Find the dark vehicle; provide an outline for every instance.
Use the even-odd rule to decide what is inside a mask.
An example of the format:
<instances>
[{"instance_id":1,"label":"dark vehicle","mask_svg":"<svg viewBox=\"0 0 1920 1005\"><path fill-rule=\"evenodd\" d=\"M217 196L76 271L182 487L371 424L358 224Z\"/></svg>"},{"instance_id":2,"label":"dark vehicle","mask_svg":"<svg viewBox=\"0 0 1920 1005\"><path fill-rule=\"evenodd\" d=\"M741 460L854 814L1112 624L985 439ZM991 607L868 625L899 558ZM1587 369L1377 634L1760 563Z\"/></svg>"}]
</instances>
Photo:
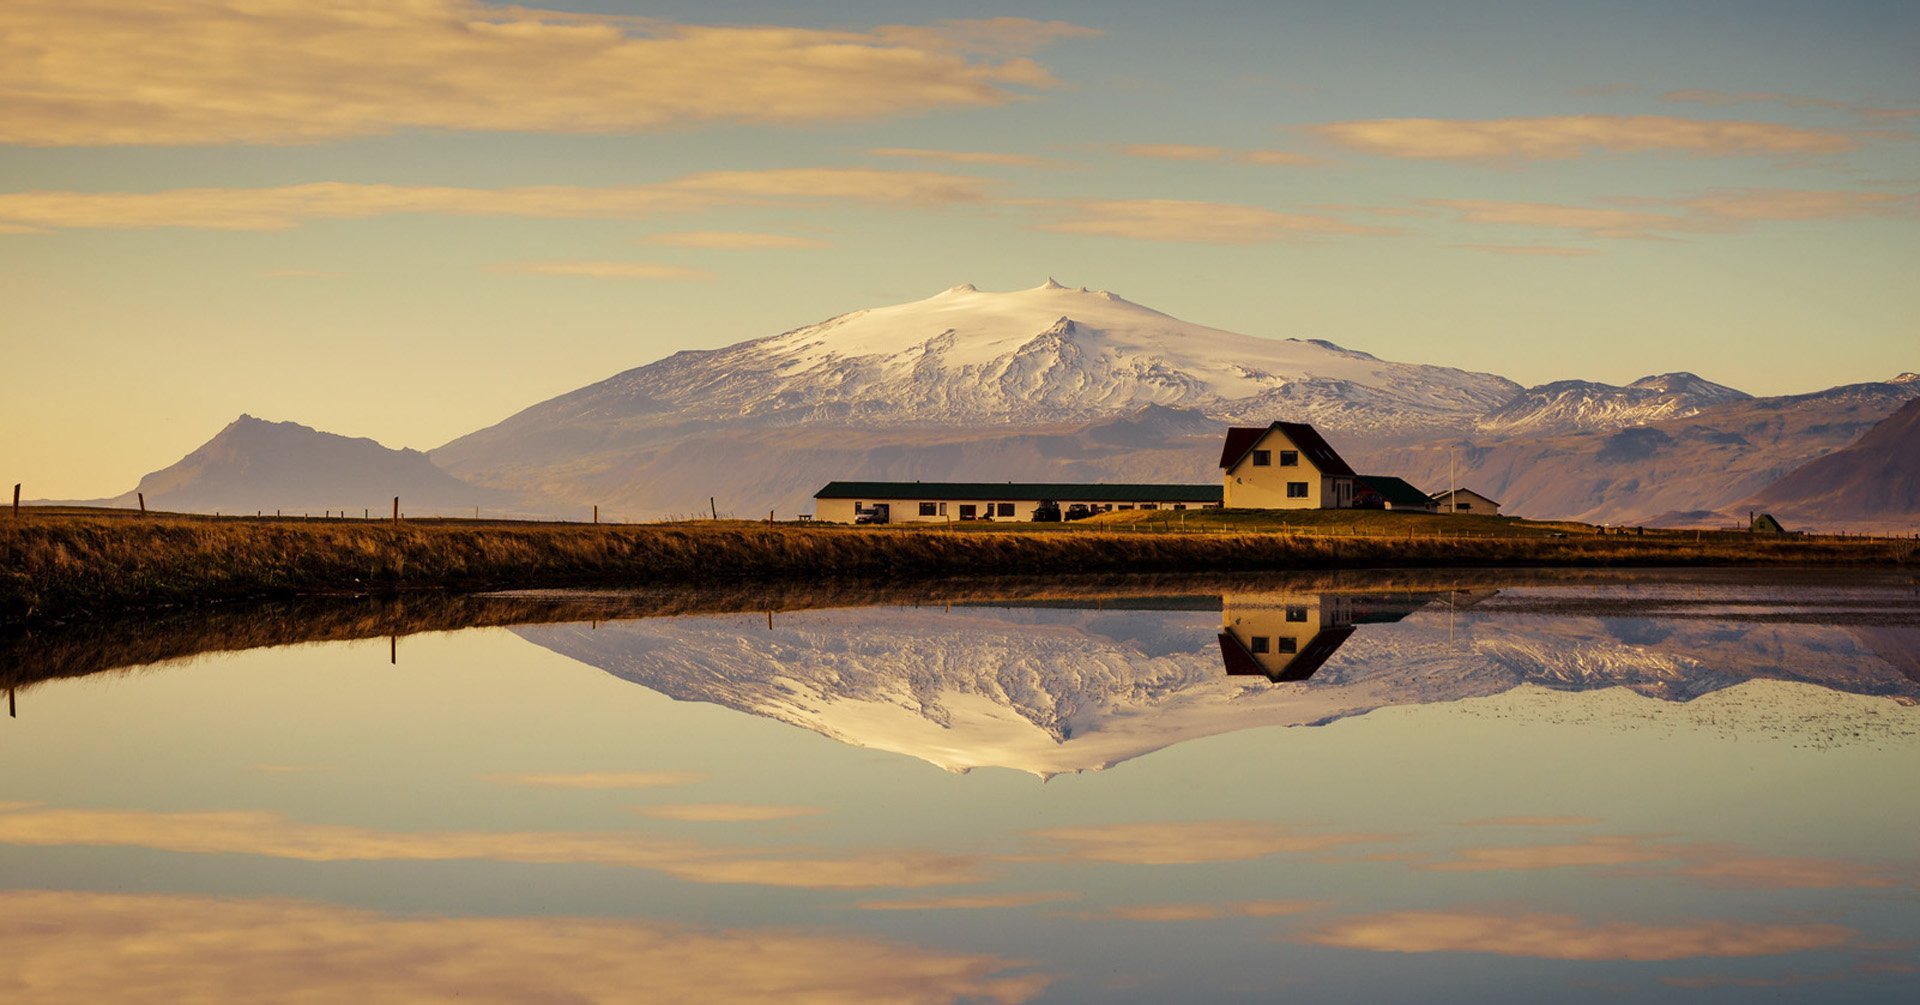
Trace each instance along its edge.
<instances>
[{"instance_id":1,"label":"dark vehicle","mask_svg":"<svg viewBox=\"0 0 1920 1005\"><path fill-rule=\"evenodd\" d=\"M890 520L890 504L875 504L874 506L864 509L856 508L855 524L888 524Z\"/></svg>"},{"instance_id":2,"label":"dark vehicle","mask_svg":"<svg viewBox=\"0 0 1920 1005\"><path fill-rule=\"evenodd\" d=\"M1056 501L1048 500L1042 500L1033 512L1031 518L1033 522L1060 522L1062 518L1060 507Z\"/></svg>"}]
</instances>

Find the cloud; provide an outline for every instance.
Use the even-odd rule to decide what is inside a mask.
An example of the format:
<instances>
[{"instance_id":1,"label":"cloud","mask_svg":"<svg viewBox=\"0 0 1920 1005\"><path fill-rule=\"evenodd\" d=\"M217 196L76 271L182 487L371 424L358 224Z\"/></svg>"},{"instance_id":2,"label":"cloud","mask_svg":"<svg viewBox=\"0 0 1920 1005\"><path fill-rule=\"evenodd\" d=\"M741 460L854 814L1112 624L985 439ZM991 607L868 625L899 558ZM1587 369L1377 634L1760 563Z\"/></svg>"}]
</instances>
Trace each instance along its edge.
<instances>
[{"instance_id":1,"label":"cloud","mask_svg":"<svg viewBox=\"0 0 1920 1005\"><path fill-rule=\"evenodd\" d=\"M813 934L793 929L735 929L715 932L654 921L556 917L406 917L295 900L51 891L0 892L0 938L10 949L0 961L0 983L18 1003L141 1001L190 1002L283 1000L296 988L302 1000L405 1002L613 1001L630 999L642 987L648 1002L717 1005L766 1001L903 1005L987 1001L1010 1005L1037 997L1050 981L1042 975L1008 973L1017 963L989 955L939 952L858 936Z\"/></svg>"},{"instance_id":2,"label":"cloud","mask_svg":"<svg viewBox=\"0 0 1920 1005\"><path fill-rule=\"evenodd\" d=\"M1763 104L1802 109L1813 108L1845 112L1872 119L1897 120L1920 117L1920 108L1887 107L1776 92L1729 92L1712 89L1687 89L1671 91L1660 95L1660 101L1701 104L1721 107L1750 104Z\"/></svg>"},{"instance_id":3,"label":"cloud","mask_svg":"<svg viewBox=\"0 0 1920 1005\"><path fill-rule=\"evenodd\" d=\"M1306 900L1252 900L1234 902L1140 905L1117 907L1080 916L1092 920L1113 920L1155 922L1175 922L1217 919L1231 917L1276 917L1302 913L1326 906L1326 902Z\"/></svg>"},{"instance_id":4,"label":"cloud","mask_svg":"<svg viewBox=\"0 0 1920 1005\"><path fill-rule=\"evenodd\" d=\"M710 250L745 250L808 249L828 247L828 242L812 238L770 233L713 231L686 231L651 235L643 239L644 243L650 244Z\"/></svg>"},{"instance_id":5,"label":"cloud","mask_svg":"<svg viewBox=\"0 0 1920 1005\"><path fill-rule=\"evenodd\" d=\"M1318 852L1356 844L1395 840L1396 835L1356 833L1300 833L1281 825L1255 821L1211 821L1127 823L1052 829L1034 832L1037 836L1062 846L1070 859L1132 864L1175 864L1250 860L1284 852Z\"/></svg>"},{"instance_id":6,"label":"cloud","mask_svg":"<svg viewBox=\"0 0 1920 1005\"><path fill-rule=\"evenodd\" d=\"M654 19L548 11L463 0L309 2L305 0L184 0L157 6L149 0L12 0L0 6L0 33L13 55L0 62L0 143L46 145L292 143L385 133L405 128L563 133L639 132L706 123L784 124L874 119L941 109L1003 105L1058 82L1027 54L1056 41L1095 33L1075 25L1010 18L841 31L762 25L697 26Z\"/></svg>"},{"instance_id":7,"label":"cloud","mask_svg":"<svg viewBox=\"0 0 1920 1005\"><path fill-rule=\"evenodd\" d=\"M1224 147L1175 144L1139 144L1120 147L1120 152L1129 156L1148 158L1180 160L1218 160L1227 156L1228 151Z\"/></svg>"},{"instance_id":8,"label":"cloud","mask_svg":"<svg viewBox=\"0 0 1920 1005\"><path fill-rule=\"evenodd\" d=\"M1606 867L1617 873L1684 879L1713 885L1757 889L1878 889L1917 885L1910 868L1905 876L1891 869L1838 859L1761 855L1739 844L1659 841L1645 836L1602 835L1571 843L1464 848L1453 859L1424 864L1427 871L1452 872L1528 871L1575 867Z\"/></svg>"},{"instance_id":9,"label":"cloud","mask_svg":"<svg viewBox=\"0 0 1920 1005\"><path fill-rule=\"evenodd\" d=\"M1661 926L1619 922L1591 924L1571 915L1461 911L1403 911L1348 917L1303 933L1297 940L1321 945L1380 952L1464 952L1563 960L1619 960L1652 961L1712 957L1762 956L1831 948L1851 942L1859 933L1837 925L1698 921Z\"/></svg>"},{"instance_id":10,"label":"cloud","mask_svg":"<svg viewBox=\"0 0 1920 1005\"><path fill-rule=\"evenodd\" d=\"M886 147L869 149L867 153L874 156L915 159L942 163L1022 167L1062 167L1065 163L1054 159L1030 155L996 152L942 150L915 148Z\"/></svg>"},{"instance_id":11,"label":"cloud","mask_svg":"<svg viewBox=\"0 0 1920 1005\"><path fill-rule=\"evenodd\" d=\"M1217 161L1230 159L1242 163L1266 166L1313 166L1323 163L1320 159L1306 155L1276 150L1238 150L1217 146L1173 144L1136 144L1119 147L1119 151L1126 156L1184 161Z\"/></svg>"},{"instance_id":12,"label":"cloud","mask_svg":"<svg viewBox=\"0 0 1920 1005\"><path fill-rule=\"evenodd\" d=\"M1576 247L1541 245L1521 245L1467 244L1458 247L1485 253L1513 256L1556 257L1582 257L1600 254L1597 249Z\"/></svg>"},{"instance_id":13,"label":"cloud","mask_svg":"<svg viewBox=\"0 0 1920 1005\"><path fill-rule=\"evenodd\" d=\"M1068 892L1035 892L1027 893L941 897L907 900L863 901L855 906L866 910L893 911L963 910L1014 908L1077 899L1081 894Z\"/></svg>"},{"instance_id":14,"label":"cloud","mask_svg":"<svg viewBox=\"0 0 1920 1005\"><path fill-rule=\"evenodd\" d=\"M361 219L402 214L565 219L632 219L722 207L820 199L888 206L929 206L984 200L984 183L975 178L930 172L824 168L705 172L654 184L616 187L530 186L490 189L325 182L261 188L174 189L142 193L120 192L35 191L0 193L0 225L35 229L179 227L236 230L284 230L314 220Z\"/></svg>"},{"instance_id":15,"label":"cloud","mask_svg":"<svg viewBox=\"0 0 1920 1005\"><path fill-rule=\"evenodd\" d=\"M756 822L791 818L822 813L822 809L815 807L722 803L700 803L645 806L635 809L640 815L652 818L692 822Z\"/></svg>"},{"instance_id":16,"label":"cloud","mask_svg":"<svg viewBox=\"0 0 1920 1005\"><path fill-rule=\"evenodd\" d=\"M1265 243L1291 237L1395 233L1390 229L1353 224L1327 215L1286 213L1255 206L1180 200L1088 200L1051 204L1064 218L1041 225L1041 229L1059 232L1155 241L1225 244Z\"/></svg>"},{"instance_id":17,"label":"cloud","mask_svg":"<svg viewBox=\"0 0 1920 1005\"><path fill-rule=\"evenodd\" d=\"M673 771L600 771L567 773L512 773L483 776L483 780L505 784L576 789L612 789L645 788L691 784L704 780L705 774L695 772Z\"/></svg>"},{"instance_id":18,"label":"cloud","mask_svg":"<svg viewBox=\"0 0 1920 1005\"><path fill-rule=\"evenodd\" d=\"M834 889L917 888L978 881L978 863L974 858L911 850L885 850L824 854L812 849L724 847L633 832L588 832L382 831L356 826L301 823L275 813L251 811L166 813L135 811L24 808L0 811L0 844L33 846L134 847L188 854L244 854L312 862L485 860L529 864L590 864L657 871L692 882Z\"/></svg>"},{"instance_id":19,"label":"cloud","mask_svg":"<svg viewBox=\"0 0 1920 1005\"><path fill-rule=\"evenodd\" d=\"M497 266L494 271L529 275L677 281L712 279L712 273L681 266L648 262L602 261L564 261L513 263Z\"/></svg>"},{"instance_id":20,"label":"cloud","mask_svg":"<svg viewBox=\"0 0 1920 1005\"><path fill-rule=\"evenodd\" d=\"M1671 151L1713 156L1827 154L1854 149L1859 141L1847 134L1764 122L1691 119L1667 116L1574 115L1568 116L1474 120L1411 118L1339 122L1313 127L1314 133L1345 147L1385 156L1420 159L1563 159L1591 152Z\"/></svg>"},{"instance_id":21,"label":"cloud","mask_svg":"<svg viewBox=\"0 0 1920 1005\"><path fill-rule=\"evenodd\" d=\"M1454 199L1429 200L1427 205L1454 211L1461 222L1575 231L1597 238L1649 238L1688 233L1727 233L1758 222L1892 218L1908 218L1920 213L1920 195L1838 190L1751 189L1726 191L1679 199L1616 199L1611 206L1576 206L1563 204Z\"/></svg>"},{"instance_id":22,"label":"cloud","mask_svg":"<svg viewBox=\"0 0 1920 1005\"><path fill-rule=\"evenodd\" d=\"M1482 817L1465 821L1462 826L1527 827L1547 827L1591 825L1600 823L1601 819L1597 817L1577 815L1522 816ZM1570 249L1583 251L1585 249Z\"/></svg>"}]
</instances>

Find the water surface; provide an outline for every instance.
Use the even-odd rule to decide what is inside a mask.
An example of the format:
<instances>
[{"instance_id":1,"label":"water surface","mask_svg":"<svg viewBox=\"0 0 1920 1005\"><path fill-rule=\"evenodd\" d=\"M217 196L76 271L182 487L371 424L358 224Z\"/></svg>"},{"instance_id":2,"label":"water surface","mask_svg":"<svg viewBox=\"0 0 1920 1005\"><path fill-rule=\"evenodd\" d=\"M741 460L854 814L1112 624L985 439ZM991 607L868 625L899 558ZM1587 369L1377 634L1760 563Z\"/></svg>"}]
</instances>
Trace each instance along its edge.
<instances>
[{"instance_id":1,"label":"water surface","mask_svg":"<svg viewBox=\"0 0 1920 1005\"><path fill-rule=\"evenodd\" d=\"M521 597L539 623L382 637L378 620L321 611L166 628L168 639L109 632L14 649L17 716L0 722L1 998L10 1001L276 999L882 1002L1307 1001L1903 1000L1920 968L1919 828L1920 594L1911 575L1717 572L1661 575L1294 577L887 595L810 605L743 594L674 615L598 596ZM108 669L128 659L299 638L331 638Z\"/></svg>"}]
</instances>

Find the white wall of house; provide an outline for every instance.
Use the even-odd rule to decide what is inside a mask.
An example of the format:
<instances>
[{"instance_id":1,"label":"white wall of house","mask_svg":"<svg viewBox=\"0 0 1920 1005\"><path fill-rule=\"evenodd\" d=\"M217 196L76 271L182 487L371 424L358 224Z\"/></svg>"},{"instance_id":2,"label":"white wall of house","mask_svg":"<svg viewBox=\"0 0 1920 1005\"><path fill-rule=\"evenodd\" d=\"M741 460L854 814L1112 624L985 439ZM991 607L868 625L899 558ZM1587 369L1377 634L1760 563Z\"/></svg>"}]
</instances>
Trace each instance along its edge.
<instances>
[{"instance_id":1,"label":"white wall of house","mask_svg":"<svg viewBox=\"0 0 1920 1005\"><path fill-rule=\"evenodd\" d=\"M1278 509L1350 508L1354 497L1353 479L1349 476L1328 475L1315 466L1307 454L1279 429L1269 429L1241 459L1223 472L1224 505L1229 508Z\"/></svg>"},{"instance_id":2,"label":"white wall of house","mask_svg":"<svg viewBox=\"0 0 1920 1005\"><path fill-rule=\"evenodd\" d=\"M814 519L821 522L856 523L856 502L863 512L884 504L888 513L888 524L940 523L980 520L999 522L1030 522L1041 500L1018 498L989 500L942 498L875 498L868 499L816 498ZM1106 512L1126 510L1173 510L1215 508L1213 503L1176 503L1154 500L1137 500L1125 502L1062 498L1057 500L1063 516L1075 506L1084 506L1090 512Z\"/></svg>"},{"instance_id":3,"label":"white wall of house","mask_svg":"<svg viewBox=\"0 0 1920 1005\"><path fill-rule=\"evenodd\" d=\"M1436 511L1443 514L1453 512L1478 515L1499 515L1500 504L1495 501L1469 489L1457 489L1452 494L1452 504L1449 506L1449 493L1441 492L1435 498Z\"/></svg>"}]
</instances>

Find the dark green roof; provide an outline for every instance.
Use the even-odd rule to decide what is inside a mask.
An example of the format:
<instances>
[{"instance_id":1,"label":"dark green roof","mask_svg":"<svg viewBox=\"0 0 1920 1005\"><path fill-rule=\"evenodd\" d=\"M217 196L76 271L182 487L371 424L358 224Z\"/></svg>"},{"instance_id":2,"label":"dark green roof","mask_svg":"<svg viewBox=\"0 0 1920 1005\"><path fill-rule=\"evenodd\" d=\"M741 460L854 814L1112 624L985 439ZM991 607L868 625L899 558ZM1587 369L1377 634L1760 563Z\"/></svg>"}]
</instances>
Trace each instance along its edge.
<instances>
[{"instance_id":1,"label":"dark green roof","mask_svg":"<svg viewBox=\"0 0 1920 1005\"><path fill-rule=\"evenodd\" d=\"M816 498L851 498L857 501L899 499L1008 501L1015 500L1036 500L1106 502L1160 502L1221 503L1223 496L1223 485L1045 483L990 482L986 483L833 481L814 494Z\"/></svg>"},{"instance_id":2,"label":"dark green roof","mask_svg":"<svg viewBox=\"0 0 1920 1005\"><path fill-rule=\"evenodd\" d=\"M1421 491L1402 479L1393 476L1371 475L1359 475L1358 479L1378 494L1388 503L1397 507L1424 507L1432 505L1433 501L1428 494Z\"/></svg>"}]
</instances>

